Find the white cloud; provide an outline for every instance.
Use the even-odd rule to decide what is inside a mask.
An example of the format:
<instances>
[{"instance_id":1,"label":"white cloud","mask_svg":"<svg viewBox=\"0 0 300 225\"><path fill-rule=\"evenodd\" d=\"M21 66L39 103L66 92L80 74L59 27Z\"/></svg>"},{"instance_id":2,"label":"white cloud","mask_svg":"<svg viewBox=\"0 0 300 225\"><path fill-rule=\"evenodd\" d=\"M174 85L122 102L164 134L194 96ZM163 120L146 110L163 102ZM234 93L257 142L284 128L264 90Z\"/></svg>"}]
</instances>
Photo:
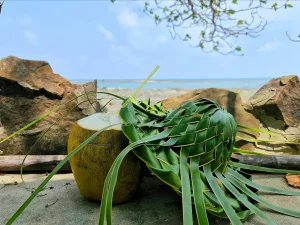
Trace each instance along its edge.
<instances>
[{"instance_id":1,"label":"white cloud","mask_svg":"<svg viewBox=\"0 0 300 225\"><path fill-rule=\"evenodd\" d=\"M113 36L112 32L111 32L102 25L98 24L100 25L97 25L97 30L105 36L107 40L112 40L114 36Z\"/></svg>"},{"instance_id":2,"label":"white cloud","mask_svg":"<svg viewBox=\"0 0 300 225\"><path fill-rule=\"evenodd\" d=\"M278 48L283 45L283 43L277 40L273 40L272 42L268 42L264 44L264 45L257 49L257 52L269 52L273 50Z\"/></svg>"},{"instance_id":3,"label":"white cloud","mask_svg":"<svg viewBox=\"0 0 300 225\"><path fill-rule=\"evenodd\" d=\"M111 60L117 63L120 62L124 62L133 65L139 65L142 63L143 59L142 57L136 55L128 46L122 45L112 45L111 48L110 56Z\"/></svg>"},{"instance_id":4,"label":"white cloud","mask_svg":"<svg viewBox=\"0 0 300 225\"><path fill-rule=\"evenodd\" d=\"M138 17L137 13L132 12L129 10L125 10L127 11L123 11L119 13L117 18L119 23L124 26L130 28L135 28L138 24Z\"/></svg>"},{"instance_id":5,"label":"white cloud","mask_svg":"<svg viewBox=\"0 0 300 225\"><path fill-rule=\"evenodd\" d=\"M29 16L23 16L25 17L21 17L19 20L19 24L22 26L27 27L32 25L32 18Z\"/></svg>"},{"instance_id":6,"label":"white cloud","mask_svg":"<svg viewBox=\"0 0 300 225\"><path fill-rule=\"evenodd\" d=\"M23 31L23 34L26 39L29 43L33 45L37 45L39 41L38 37L36 33L31 31Z\"/></svg>"}]
</instances>

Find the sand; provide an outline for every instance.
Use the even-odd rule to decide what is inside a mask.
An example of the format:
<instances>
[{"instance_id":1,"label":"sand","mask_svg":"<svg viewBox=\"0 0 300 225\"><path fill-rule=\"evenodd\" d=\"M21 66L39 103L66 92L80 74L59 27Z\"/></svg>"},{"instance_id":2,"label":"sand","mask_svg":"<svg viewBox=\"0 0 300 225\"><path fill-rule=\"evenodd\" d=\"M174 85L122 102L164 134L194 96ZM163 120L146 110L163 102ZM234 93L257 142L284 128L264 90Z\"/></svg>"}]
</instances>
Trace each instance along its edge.
<instances>
[{"instance_id":1,"label":"sand","mask_svg":"<svg viewBox=\"0 0 300 225\"><path fill-rule=\"evenodd\" d=\"M156 103L157 102L170 97L175 96L181 95L191 91L193 90L187 89L175 88L171 88L169 89L150 89L142 90L138 93L137 98L137 99L142 100L148 98L150 98L152 103ZM126 97L130 96L133 92L134 91L130 89L112 88L98 88L98 92L108 92L125 97ZM234 88L236 89L227 89L234 92L239 93L243 101L247 101L258 89L240 89ZM113 100L106 106L104 111L115 111L119 110L122 102L119 100ZM102 106L106 104L111 98L110 96L102 94L98 94L98 98L105 98L101 100L100 101L100 105Z\"/></svg>"}]
</instances>

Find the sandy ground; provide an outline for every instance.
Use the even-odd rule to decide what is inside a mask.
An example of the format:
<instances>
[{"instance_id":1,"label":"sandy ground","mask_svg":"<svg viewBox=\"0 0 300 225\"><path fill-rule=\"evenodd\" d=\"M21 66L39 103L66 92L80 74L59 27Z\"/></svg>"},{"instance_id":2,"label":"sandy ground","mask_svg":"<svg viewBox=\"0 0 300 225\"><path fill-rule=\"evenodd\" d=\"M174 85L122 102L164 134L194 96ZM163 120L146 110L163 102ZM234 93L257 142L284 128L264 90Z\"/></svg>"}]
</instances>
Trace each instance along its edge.
<instances>
[{"instance_id":1,"label":"sandy ground","mask_svg":"<svg viewBox=\"0 0 300 225\"><path fill-rule=\"evenodd\" d=\"M158 89L142 90L138 93L137 98L137 99L142 100L148 98L150 98L152 103L156 103L157 102L173 96L176 96L184 94L193 90L187 89L173 88L171 89ZM133 92L134 91L129 89L109 88L98 88L98 92L108 92L124 97L129 97ZM258 89L227 89L238 93L239 93L243 101L247 101ZM113 100L106 106L105 110L110 111L115 111L119 110L121 105L121 101L119 100ZM112 98L107 95L102 94L98 94L97 98L103 98L103 99L99 101L102 106L106 104L106 103Z\"/></svg>"},{"instance_id":2,"label":"sandy ground","mask_svg":"<svg viewBox=\"0 0 300 225\"><path fill-rule=\"evenodd\" d=\"M78 190L72 174L56 174L46 187L21 215L14 224L19 225L94 225L98 224L99 210L100 204L97 202L91 202L83 198L80 194ZM124 204L118 205L113 207L112 217L113 225L178 225L182 224L182 217L181 198L170 188L156 178L152 176L150 177L144 177L140 190L134 199ZM4 225L8 219L29 196L30 192L23 187L19 175L11 174L0 176L0 225ZM273 195L275 194L260 193L263 198L276 205L290 209L299 210L300 201L300 197ZM295 190L287 185L283 175L267 174L254 174L253 181L260 184L271 186L288 190ZM279 225L300 225L300 219L273 212L261 206L265 214L272 219ZM30 187L36 187L46 178L45 174L27 174L24 179ZM209 215L210 225L229 225L230 221ZM260 220L258 216L250 216L244 225L261 225L265 224ZM16 181L19 184L13 185ZM196 224L196 218L194 224Z\"/></svg>"}]
</instances>

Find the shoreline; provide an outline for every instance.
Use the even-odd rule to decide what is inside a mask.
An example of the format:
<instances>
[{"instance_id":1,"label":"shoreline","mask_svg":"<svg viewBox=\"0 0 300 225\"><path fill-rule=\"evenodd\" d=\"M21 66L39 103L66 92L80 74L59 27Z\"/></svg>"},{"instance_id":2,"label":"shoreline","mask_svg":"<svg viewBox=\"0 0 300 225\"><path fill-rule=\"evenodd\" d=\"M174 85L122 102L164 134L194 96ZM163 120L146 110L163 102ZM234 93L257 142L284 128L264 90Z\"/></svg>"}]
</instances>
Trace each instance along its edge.
<instances>
[{"instance_id":1,"label":"shoreline","mask_svg":"<svg viewBox=\"0 0 300 225\"><path fill-rule=\"evenodd\" d=\"M170 88L162 89L156 88L154 89L142 89L137 95L137 99L142 100L148 98L152 101L150 102L155 103L170 97L177 96L181 95L194 90L204 90L202 89L196 89L174 88ZM103 87L99 88L96 89L99 93L100 91L109 92L123 97L127 97L131 95L134 91L135 90L124 88L112 88ZM241 95L242 101L247 101L250 97L254 95L259 88L229 88L231 89L226 89L237 93ZM106 106L105 111L115 111L115 112L119 110L121 106L121 100L113 100ZM97 100L99 101L101 106L105 105L111 98L110 96L103 94L97 94L97 98L105 98L101 100Z\"/></svg>"}]
</instances>

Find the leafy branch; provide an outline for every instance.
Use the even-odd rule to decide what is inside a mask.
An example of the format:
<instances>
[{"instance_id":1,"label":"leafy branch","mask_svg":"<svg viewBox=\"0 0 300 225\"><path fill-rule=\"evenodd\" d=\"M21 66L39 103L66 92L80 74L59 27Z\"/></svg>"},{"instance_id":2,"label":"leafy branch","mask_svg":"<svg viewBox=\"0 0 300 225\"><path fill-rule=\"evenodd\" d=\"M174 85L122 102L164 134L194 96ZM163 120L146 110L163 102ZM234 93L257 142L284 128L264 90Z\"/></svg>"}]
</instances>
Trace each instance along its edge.
<instances>
[{"instance_id":1,"label":"leafy branch","mask_svg":"<svg viewBox=\"0 0 300 225\"><path fill-rule=\"evenodd\" d=\"M144 12L152 18L156 24L165 23L169 29L172 39L178 38L188 43L192 47L201 48L205 53L216 52L226 55L232 54L242 55L242 48L236 43L239 36L248 36L254 38L258 37L260 32L264 30L267 24L267 20L260 15L260 10L265 9L277 11L282 8L286 9L294 7L287 0L280 4L276 2L270 5L267 0L258 0L260 1L249 0L249 4L245 5L241 0L176 0L171 1L157 0L145 2L144 8Z\"/></svg>"}]
</instances>

